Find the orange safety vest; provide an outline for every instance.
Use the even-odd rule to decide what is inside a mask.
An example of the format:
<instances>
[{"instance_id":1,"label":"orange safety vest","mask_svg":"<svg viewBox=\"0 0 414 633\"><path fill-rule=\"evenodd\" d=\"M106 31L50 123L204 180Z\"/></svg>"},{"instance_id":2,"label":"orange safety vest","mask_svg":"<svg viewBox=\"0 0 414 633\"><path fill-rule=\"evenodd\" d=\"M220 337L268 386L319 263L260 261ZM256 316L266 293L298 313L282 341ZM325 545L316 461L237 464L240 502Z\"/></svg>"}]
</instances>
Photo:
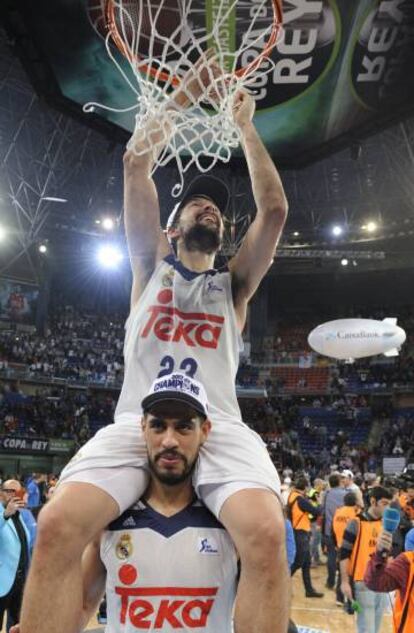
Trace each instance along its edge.
<instances>
[{"instance_id":1,"label":"orange safety vest","mask_svg":"<svg viewBox=\"0 0 414 633\"><path fill-rule=\"evenodd\" d=\"M356 506L342 506L337 509L334 514L332 525L332 529L335 536L336 546L338 549L342 546L343 536L348 522L351 520L356 518L359 512L359 508Z\"/></svg>"},{"instance_id":2,"label":"orange safety vest","mask_svg":"<svg viewBox=\"0 0 414 633\"><path fill-rule=\"evenodd\" d=\"M353 547L352 553L348 568L348 575L355 581L362 581L364 577L366 568L371 555L376 550L377 540L382 527L382 523L381 519L372 521L366 520L356 517L359 527L357 537Z\"/></svg>"},{"instance_id":3,"label":"orange safety vest","mask_svg":"<svg viewBox=\"0 0 414 633\"><path fill-rule=\"evenodd\" d=\"M298 530L303 530L307 532L311 532L311 522L308 513L302 511L299 507L297 501L299 497L305 497L305 495L297 491L292 491L289 496L287 504L291 514L291 520L293 529Z\"/></svg>"},{"instance_id":4,"label":"orange safety vest","mask_svg":"<svg viewBox=\"0 0 414 633\"><path fill-rule=\"evenodd\" d=\"M405 596L402 596L400 591L397 592L397 595L394 608L394 633L412 633L414 630L414 551L408 551L401 554L407 558L410 564L410 571Z\"/></svg>"}]
</instances>

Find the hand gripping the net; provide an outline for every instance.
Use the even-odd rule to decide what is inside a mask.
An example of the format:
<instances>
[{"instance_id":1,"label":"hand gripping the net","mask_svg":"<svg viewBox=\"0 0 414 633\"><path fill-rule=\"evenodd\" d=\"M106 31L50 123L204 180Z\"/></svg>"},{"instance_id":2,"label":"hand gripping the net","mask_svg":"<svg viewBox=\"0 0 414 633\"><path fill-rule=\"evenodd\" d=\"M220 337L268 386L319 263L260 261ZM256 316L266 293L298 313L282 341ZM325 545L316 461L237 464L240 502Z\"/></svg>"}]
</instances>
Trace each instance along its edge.
<instances>
[{"instance_id":1,"label":"hand gripping the net","mask_svg":"<svg viewBox=\"0 0 414 633\"><path fill-rule=\"evenodd\" d=\"M135 130L127 147L137 154L151 151L154 159L154 170L175 160L180 174L180 182L174 190L174 195L181 194L184 173L194 164L200 172L206 172L219 161L229 162L233 149L239 145L239 131L233 119L233 104L235 96L241 89L254 85L260 77L271 71L274 65L269 56L277 41L281 22L280 3L275 0L213 0L212 9L206 18L206 0L151 0L111 0L105 0L108 34L106 40L108 53L137 96ZM129 62L135 81L131 80L115 56L110 44L111 39Z\"/></svg>"}]
</instances>

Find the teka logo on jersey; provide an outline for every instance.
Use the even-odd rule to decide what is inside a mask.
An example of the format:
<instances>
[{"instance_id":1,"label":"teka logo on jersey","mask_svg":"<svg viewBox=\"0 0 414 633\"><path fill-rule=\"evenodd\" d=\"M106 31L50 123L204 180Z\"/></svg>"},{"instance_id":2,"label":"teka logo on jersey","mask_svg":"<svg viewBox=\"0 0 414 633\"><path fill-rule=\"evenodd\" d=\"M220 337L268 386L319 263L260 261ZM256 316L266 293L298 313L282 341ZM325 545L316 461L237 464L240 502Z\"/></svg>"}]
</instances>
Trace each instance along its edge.
<instances>
[{"instance_id":1,"label":"teka logo on jersey","mask_svg":"<svg viewBox=\"0 0 414 633\"><path fill-rule=\"evenodd\" d=\"M215 597L218 591L218 587L205 587L201 588L189 587L146 587L116 586L115 591L121 598L120 624L124 625L128 621L137 629L161 630L168 625L175 629L194 628L202 628L207 626L208 617L214 604ZM135 583L138 573L132 565L123 565L118 572L120 581L128 585Z\"/></svg>"},{"instance_id":2,"label":"teka logo on jersey","mask_svg":"<svg viewBox=\"0 0 414 633\"><path fill-rule=\"evenodd\" d=\"M141 337L146 338L152 332L160 341L182 343L190 347L200 347L213 349L217 348L224 321L224 317L203 312L184 312L167 304L171 303L173 296L172 289L162 289L157 296L158 305L150 306L148 311L150 316L140 332Z\"/></svg>"}]
</instances>

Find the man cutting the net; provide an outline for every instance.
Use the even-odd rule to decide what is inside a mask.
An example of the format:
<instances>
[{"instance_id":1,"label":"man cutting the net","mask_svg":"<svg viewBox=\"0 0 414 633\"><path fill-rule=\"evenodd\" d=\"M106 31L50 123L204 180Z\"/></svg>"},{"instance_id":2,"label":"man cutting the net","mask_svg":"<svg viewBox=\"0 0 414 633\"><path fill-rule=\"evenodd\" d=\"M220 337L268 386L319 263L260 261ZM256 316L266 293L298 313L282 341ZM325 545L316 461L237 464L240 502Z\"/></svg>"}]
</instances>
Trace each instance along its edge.
<instances>
[{"instance_id":1,"label":"man cutting the net","mask_svg":"<svg viewBox=\"0 0 414 633\"><path fill-rule=\"evenodd\" d=\"M223 236L223 214L228 203L228 190L222 182L211 176L200 177L191 183L169 221L167 235L161 230L157 191L151 176L154 158L150 144L126 152L124 159L125 185L125 224L133 276L130 313L126 326L125 348L125 377L113 424L103 429L85 445L63 473L62 481L52 500L40 515L37 547L23 605L21 633L75 633L81 601L80 565L83 548L106 525L132 504L147 486L145 445L140 431L141 401L155 378L179 371L204 383L208 396L213 430L202 450L194 479L196 492L229 532L240 555L241 571L235 614L236 633L286 633L289 608L289 579L286 558L283 514L279 498L279 478L260 437L242 422L235 391L240 336L245 324L247 305L270 266L286 219L287 203L279 175L253 125L254 101L246 92L239 92L233 101L233 118L238 128L258 211L238 252L223 270L214 270L214 260ZM171 98L171 108L187 103L188 91L197 93L197 82L187 81L186 96L179 88ZM53 594L54 608L45 622L45 597ZM160 127L152 120L147 123L158 135ZM208 58L207 64L214 67L214 61Z\"/></svg>"}]
</instances>

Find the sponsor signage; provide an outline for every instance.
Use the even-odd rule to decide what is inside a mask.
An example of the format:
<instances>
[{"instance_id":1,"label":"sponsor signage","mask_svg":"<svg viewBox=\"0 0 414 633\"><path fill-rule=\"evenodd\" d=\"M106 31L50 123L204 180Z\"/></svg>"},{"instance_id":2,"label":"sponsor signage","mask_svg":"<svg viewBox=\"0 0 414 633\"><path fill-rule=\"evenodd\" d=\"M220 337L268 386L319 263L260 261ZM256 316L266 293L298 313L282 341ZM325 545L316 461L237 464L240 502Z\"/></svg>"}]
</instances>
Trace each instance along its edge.
<instances>
[{"instance_id":1,"label":"sponsor signage","mask_svg":"<svg viewBox=\"0 0 414 633\"><path fill-rule=\"evenodd\" d=\"M4 436L0 437L0 450L3 451L21 453L25 452L29 453L68 454L72 453L74 448L74 440L52 439L33 437L13 436Z\"/></svg>"},{"instance_id":2,"label":"sponsor signage","mask_svg":"<svg viewBox=\"0 0 414 633\"><path fill-rule=\"evenodd\" d=\"M4 436L0 438L0 449L4 451L17 452L44 453L48 452L49 446L49 440L44 438L31 438L16 436Z\"/></svg>"},{"instance_id":3,"label":"sponsor signage","mask_svg":"<svg viewBox=\"0 0 414 633\"><path fill-rule=\"evenodd\" d=\"M51 453L58 454L62 453L63 454L71 453L74 448L74 440L54 439L49 439L49 452Z\"/></svg>"}]
</instances>

